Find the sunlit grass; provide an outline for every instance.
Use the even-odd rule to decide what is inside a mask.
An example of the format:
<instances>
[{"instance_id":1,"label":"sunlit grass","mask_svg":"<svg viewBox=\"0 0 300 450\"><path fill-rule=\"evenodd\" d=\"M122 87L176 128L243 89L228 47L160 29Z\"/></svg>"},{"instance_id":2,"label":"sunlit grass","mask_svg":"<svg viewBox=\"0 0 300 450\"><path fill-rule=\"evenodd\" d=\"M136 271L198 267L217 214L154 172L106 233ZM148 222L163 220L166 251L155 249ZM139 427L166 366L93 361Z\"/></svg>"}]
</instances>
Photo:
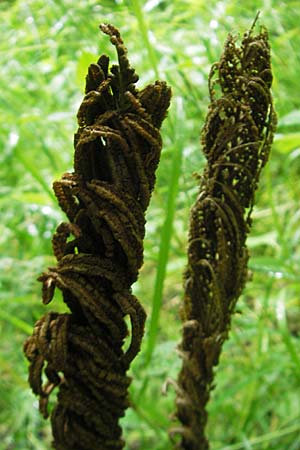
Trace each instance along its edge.
<instances>
[{"instance_id":1,"label":"sunlit grass","mask_svg":"<svg viewBox=\"0 0 300 450\"><path fill-rule=\"evenodd\" d=\"M39 273L53 263L50 238L55 227L63 218L53 197L51 186L53 180L72 168L72 137L76 127L76 111L83 94L83 83L87 65L102 51L114 57L108 39L97 30L99 22L111 22L121 29L131 60L140 76L140 86L159 77L168 81L173 91L172 110L163 127L164 148L157 177L157 184L148 213L147 233L145 241L145 263L134 289L147 310L149 318L142 351L133 364L131 394L133 407L122 421L128 449L171 450L166 430L171 424L170 416L174 409L174 390L170 384L165 397L161 392L167 378L175 378L181 363L174 348L180 339L179 311L182 294L182 272L184 268L189 209L195 198L197 190L193 172L201 172L204 160L200 150L199 135L208 105L207 76L211 65L218 57L228 31L242 33L252 22L257 10L261 10L261 21L268 26L273 51L274 83L273 91L279 119L279 126L270 161L262 174L249 244L251 255L249 266L253 276L238 304L229 340L226 344L217 372L216 385L209 408L210 416L208 428L212 450L299 450L300 388L300 360L299 356L300 316L299 255L300 227L299 199L300 195L300 98L298 94L300 62L299 7L296 1L245 2L184 0L170 1L90 0L74 2L70 0L52 1L30 0L23 2L17 0L0 2L1 21L0 134L0 211L0 326L2 335L0 361L0 450L49 450L51 440L49 424L38 415L36 400L27 387L27 368L22 353L22 344L35 321L45 310L40 301L40 287L35 280ZM49 308L63 308L56 303Z\"/></svg>"}]
</instances>

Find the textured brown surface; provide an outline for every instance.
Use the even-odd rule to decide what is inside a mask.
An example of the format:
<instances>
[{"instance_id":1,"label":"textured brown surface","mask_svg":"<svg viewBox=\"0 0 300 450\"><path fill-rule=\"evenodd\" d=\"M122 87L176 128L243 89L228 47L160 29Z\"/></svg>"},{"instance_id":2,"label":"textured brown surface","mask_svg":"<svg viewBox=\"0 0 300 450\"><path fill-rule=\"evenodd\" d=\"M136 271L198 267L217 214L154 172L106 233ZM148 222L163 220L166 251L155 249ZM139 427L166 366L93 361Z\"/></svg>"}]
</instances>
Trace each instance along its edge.
<instances>
[{"instance_id":1,"label":"textured brown surface","mask_svg":"<svg viewBox=\"0 0 300 450\"><path fill-rule=\"evenodd\" d=\"M33 335L27 339L23 349L29 361L29 381L34 393L40 397L40 409L44 417L48 417L48 396L58 386L57 402L51 414L54 448L61 450L117 450L124 446L118 421L128 406L128 387L131 380L125 375L130 363L139 351L144 329L145 313L141 305L131 292L131 285L136 279L143 260L144 214L149 203L161 150L160 127L170 102L170 90L164 82L157 82L140 91L135 86L138 76L129 64L125 47L118 31L113 26L104 24L100 27L110 38L117 51L118 63L109 69L109 58L103 54L89 69L86 81L86 94L78 112L79 127L74 140L75 152L73 173L64 174L61 180L54 183L54 190L60 206L70 221L59 225L53 237L53 251L58 263L38 278L43 284L43 302L47 305L52 299L55 288L59 288L71 312L65 314L47 313L35 325ZM124 316L129 316L131 321L131 342L126 352L123 349L124 340L128 333Z\"/></svg>"},{"instance_id":2,"label":"textured brown surface","mask_svg":"<svg viewBox=\"0 0 300 450\"><path fill-rule=\"evenodd\" d=\"M182 367L177 384L177 417L182 424L170 431L171 436L180 435L179 448L186 450L207 450L209 445L204 432L207 419L206 405L209 399L213 381L213 369L218 363L223 343L227 337L236 302L246 282L248 254L245 242L251 223L250 217L260 173L268 158L276 121L270 90L272 79L270 60L270 51L267 32L263 29L255 36L252 29L243 36L241 47L237 47L235 38L229 35L219 62L213 66L209 80L211 102L202 135L203 150L207 159L207 164L201 180L199 195L191 212L188 251L188 265L184 276L185 294L182 310L183 336L179 349L182 359Z\"/></svg>"}]
</instances>

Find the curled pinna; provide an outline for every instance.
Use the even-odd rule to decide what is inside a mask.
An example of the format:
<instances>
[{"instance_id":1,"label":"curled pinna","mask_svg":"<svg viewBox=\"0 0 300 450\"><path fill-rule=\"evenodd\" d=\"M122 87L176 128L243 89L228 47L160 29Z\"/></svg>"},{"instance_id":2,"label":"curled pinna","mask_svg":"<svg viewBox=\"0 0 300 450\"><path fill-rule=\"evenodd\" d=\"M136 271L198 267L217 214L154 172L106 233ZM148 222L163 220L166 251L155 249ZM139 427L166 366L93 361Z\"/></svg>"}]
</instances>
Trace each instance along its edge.
<instances>
[{"instance_id":1,"label":"curled pinna","mask_svg":"<svg viewBox=\"0 0 300 450\"><path fill-rule=\"evenodd\" d=\"M69 220L59 225L53 237L53 250L58 265L50 268L38 278L43 284L43 302L47 305L52 299L56 288L60 289L70 312L63 314L52 312L45 314L35 325L33 335L26 340L24 350L29 362L29 380L32 390L40 399L40 409L44 416L48 417L48 398L54 388L58 387L57 401L51 415L54 448L62 450L115 450L123 448L124 444L118 422L128 405L128 387L131 379L125 374L131 362L139 351L144 329L145 311L131 291L131 284L136 281L143 259L143 241L145 230L145 214L155 182L155 171L159 161L162 144L159 129L165 117L170 101L170 88L163 82L157 81L141 90L135 87L138 77L127 58L127 52L118 30L111 25L103 24L100 29L109 36L117 51L118 65L109 66L109 59L105 54L89 67L86 83L86 93L78 112L79 127L74 140L74 172L65 174L53 186L60 206ZM131 317L131 341L126 351L122 348L128 333L125 316Z\"/></svg>"}]
</instances>

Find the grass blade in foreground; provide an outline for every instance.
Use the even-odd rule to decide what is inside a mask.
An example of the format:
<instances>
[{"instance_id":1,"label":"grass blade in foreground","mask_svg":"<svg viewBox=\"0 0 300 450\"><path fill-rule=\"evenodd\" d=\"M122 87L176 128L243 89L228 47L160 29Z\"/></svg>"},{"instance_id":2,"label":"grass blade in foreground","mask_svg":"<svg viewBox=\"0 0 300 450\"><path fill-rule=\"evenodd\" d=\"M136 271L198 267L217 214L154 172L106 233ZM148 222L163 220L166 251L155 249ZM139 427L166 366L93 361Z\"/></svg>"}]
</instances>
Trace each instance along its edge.
<instances>
[{"instance_id":1,"label":"grass blade in foreground","mask_svg":"<svg viewBox=\"0 0 300 450\"><path fill-rule=\"evenodd\" d=\"M48 397L58 385L57 403L51 414L54 448L64 450L117 450L124 446L118 421L128 406L128 388L130 380L126 373L132 360L139 351L144 329L145 313L140 303L131 293L131 284L136 281L143 259L143 241L145 230L145 214L155 182L155 173L159 160L162 143L159 131L170 102L170 90L164 82L157 81L140 91L135 88L138 77L127 58L127 52L118 30L106 24L100 27L110 38L117 51L118 65L109 66L109 58L102 54L97 63L90 66L86 80L86 94L78 112L79 129L75 135L74 173L63 175L61 180L54 183L54 190L61 208L67 215L69 222L60 224L53 238L53 251L57 259L57 265L41 275L39 280L43 282L43 303L50 303L56 287L60 289L70 314L46 313L35 325L33 335L27 339L24 349L29 362L29 381L34 393L40 397L40 410L44 417L48 416ZM128 332L124 318L128 314L131 321L131 342L126 352L123 345Z\"/></svg>"},{"instance_id":2,"label":"grass blade in foreground","mask_svg":"<svg viewBox=\"0 0 300 450\"><path fill-rule=\"evenodd\" d=\"M236 39L230 34L219 62L213 66L209 80L211 102L202 135L203 150L208 161L200 184L200 192L191 212L188 251L188 264L184 275L185 291L184 303L182 308L183 336L179 349L183 361L177 388L176 415L182 425L170 430L171 437L180 434L179 448L186 450L205 450L210 447L204 431L207 419L206 405L209 399L214 375L213 368L217 365L223 344L227 337L234 308L247 279L247 269L248 253L245 242L251 223L250 217L260 173L268 158L276 122L270 90L272 79L269 44L267 31L263 29L255 36L253 30L254 26L245 34L240 49L236 44Z\"/></svg>"}]
</instances>

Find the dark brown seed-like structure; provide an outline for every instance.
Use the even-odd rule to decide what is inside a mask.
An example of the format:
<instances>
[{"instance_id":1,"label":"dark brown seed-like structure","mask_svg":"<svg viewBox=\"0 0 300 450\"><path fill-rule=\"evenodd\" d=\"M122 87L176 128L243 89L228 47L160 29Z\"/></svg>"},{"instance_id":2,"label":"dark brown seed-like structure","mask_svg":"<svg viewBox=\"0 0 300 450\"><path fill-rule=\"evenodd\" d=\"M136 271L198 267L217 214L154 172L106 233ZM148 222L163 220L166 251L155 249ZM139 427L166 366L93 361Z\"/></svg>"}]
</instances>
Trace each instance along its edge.
<instances>
[{"instance_id":1,"label":"dark brown seed-like structure","mask_svg":"<svg viewBox=\"0 0 300 450\"><path fill-rule=\"evenodd\" d=\"M188 251L188 264L184 275L185 291L184 303L182 308L183 336L179 349L183 362L177 385L177 417L182 424L170 431L172 436L179 434L181 439L177 447L186 450L206 450L209 446L204 431L207 420L206 406L213 386L214 368L218 363L223 343L227 337L236 303L246 282L248 254L245 242L251 223L250 217L260 173L268 158L276 122L270 90L272 79L269 44L267 31L263 29L255 36L252 29L244 35L240 48L236 44L236 39L229 35L219 62L213 66L209 79L211 102L202 135L202 143L207 163L200 185L200 192L191 212Z\"/></svg>"},{"instance_id":2,"label":"dark brown seed-like structure","mask_svg":"<svg viewBox=\"0 0 300 450\"><path fill-rule=\"evenodd\" d=\"M32 390L40 399L40 409L44 417L48 417L48 398L54 388L58 387L57 402L51 414L54 448L61 450L117 450L124 446L118 421L128 406L128 387L131 379L125 374L131 362L139 351L144 329L145 313L140 303L131 293L131 284L136 281L143 259L143 240L145 229L144 213L149 203L155 180L155 171L159 161L162 144L159 129L170 104L170 90L164 82L158 81L139 91L135 86L138 77L127 58L127 51L117 29L104 23L100 29L109 36L117 51L118 63L109 69L109 58L103 54L95 64L90 65L86 81L86 94L78 112L79 129L75 135L74 172L63 175L62 179L54 183L54 190L60 206L69 220L59 225L53 237L53 251L58 263L38 278L43 284L43 302L47 305L52 299L56 287L62 291L64 301L70 309L70 313L60 314L53 312L47 313L35 325L33 335L25 341L24 350L29 362L29 380ZM122 348L128 332L125 320L126 315L131 319L131 341L126 351Z\"/></svg>"}]
</instances>

